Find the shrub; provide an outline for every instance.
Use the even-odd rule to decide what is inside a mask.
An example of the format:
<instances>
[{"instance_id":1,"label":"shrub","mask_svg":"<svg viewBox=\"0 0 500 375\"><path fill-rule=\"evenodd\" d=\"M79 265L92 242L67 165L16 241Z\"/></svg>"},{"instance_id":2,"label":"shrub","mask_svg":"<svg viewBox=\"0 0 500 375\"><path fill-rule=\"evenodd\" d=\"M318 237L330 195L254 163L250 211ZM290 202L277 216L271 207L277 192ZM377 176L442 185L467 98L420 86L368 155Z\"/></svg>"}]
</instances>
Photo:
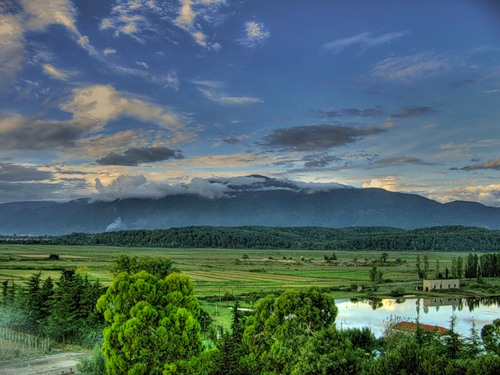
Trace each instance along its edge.
<instances>
[{"instance_id":1,"label":"shrub","mask_svg":"<svg viewBox=\"0 0 500 375\"><path fill-rule=\"evenodd\" d=\"M402 287L398 287L394 289L393 288L390 292L390 295L394 297L400 297L404 295L405 291L406 290Z\"/></svg>"}]
</instances>

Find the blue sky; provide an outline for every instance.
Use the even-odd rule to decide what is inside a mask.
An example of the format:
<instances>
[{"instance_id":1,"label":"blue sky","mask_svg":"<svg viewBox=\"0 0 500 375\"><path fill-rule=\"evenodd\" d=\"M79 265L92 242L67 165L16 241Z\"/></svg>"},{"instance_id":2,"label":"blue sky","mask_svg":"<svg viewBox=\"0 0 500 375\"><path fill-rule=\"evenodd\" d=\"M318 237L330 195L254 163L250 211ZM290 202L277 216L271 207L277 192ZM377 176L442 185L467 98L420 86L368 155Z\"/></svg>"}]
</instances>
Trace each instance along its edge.
<instances>
[{"instance_id":1,"label":"blue sky","mask_svg":"<svg viewBox=\"0 0 500 375\"><path fill-rule=\"evenodd\" d=\"M468 199L500 207L500 2L491 0L382 1L332 1L126 0L4 0L0 4L0 202L47 199L64 200L89 196L97 199L107 193L115 197L140 196L158 197L181 186L204 187L212 177L231 178L253 174L316 184L333 182L356 187L380 187L394 191L415 193L443 202Z\"/></svg>"}]
</instances>

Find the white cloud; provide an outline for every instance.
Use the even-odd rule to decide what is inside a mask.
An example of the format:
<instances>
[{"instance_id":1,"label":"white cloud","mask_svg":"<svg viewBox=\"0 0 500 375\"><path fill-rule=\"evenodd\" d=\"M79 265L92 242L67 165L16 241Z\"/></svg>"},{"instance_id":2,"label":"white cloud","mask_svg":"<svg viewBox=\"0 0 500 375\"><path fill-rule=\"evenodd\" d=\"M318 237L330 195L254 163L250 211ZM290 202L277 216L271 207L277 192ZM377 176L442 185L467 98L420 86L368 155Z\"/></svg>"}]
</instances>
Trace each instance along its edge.
<instances>
[{"instance_id":1,"label":"white cloud","mask_svg":"<svg viewBox=\"0 0 500 375\"><path fill-rule=\"evenodd\" d=\"M149 69L149 65L145 62L141 61L136 61L136 64L144 69L147 69L145 70Z\"/></svg>"},{"instance_id":2,"label":"white cloud","mask_svg":"<svg viewBox=\"0 0 500 375\"><path fill-rule=\"evenodd\" d=\"M381 188L390 191L398 191L399 189L399 183L396 177L392 176L388 176L386 177L380 178L376 178L372 179L369 183L365 183L361 186L364 188Z\"/></svg>"},{"instance_id":3,"label":"white cloud","mask_svg":"<svg viewBox=\"0 0 500 375\"><path fill-rule=\"evenodd\" d=\"M422 79L430 77L444 71L449 68L449 62L444 58L439 57L426 53L421 53L402 57L391 57L383 60L374 66L373 75L377 78L396 82L411 83L418 79Z\"/></svg>"},{"instance_id":4,"label":"white cloud","mask_svg":"<svg viewBox=\"0 0 500 375\"><path fill-rule=\"evenodd\" d=\"M262 22L250 21L245 23L244 37L240 39L240 44L244 45L248 47L253 47L263 42L270 37L270 33Z\"/></svg>"},{"instance_id":5,"label":"white cloud","mask_svg":"<svg viewBox=\"0 0 500 375\"><path fill-rule=\"evenodd\" d=\"M194 85L208 87L214 89L220 88L224 86L224 83L220 81L200 80L192 80L191 83L196 84Z\"/></svg>"},{"instance_id":6,"label":"white cloud","mask_svg":"<svg viewBox=\"0 0 500 375\"><path fill-rule=\"evenodd\" d=\"M117 50L112 48L108 48L110 47L107 48L103 51L104 55L108 56L109 55L116 54L117 52Z\"/></svg>"},{"instance_id":7,"label":"white cloud","mask_svg":"<svg viewBox=\"0 0 500 375\"><path fill-rule=\"evenodd\" d=\"M69 71L65 70L58 69L52 65L50 64L44 64L42 67L43 72L50 77L53 78L60 80L65 80L69 79L72 75L73 73Z\"/></svg>"},{"instance_id":8,"label":"white cloud","mask_svg":"<svg viewBox=\"0 0 500 375\"><path fill-rule=\"evenodd\" d=\"M131 37L139 42L143 43L144 41L141 35L147 30L154 30L145 15L146 11L157 11L158 9L156 2L151 0L146 1L142 0L133 1L125 0L119 0L112 9L111 16L103 19L100 24L100 31L110 30L114 31L114 35L117 37L124 35Z\"/></svg>"},{"instance_id":9,"label":"white cloud","mask_svg":"<svg viewBox=\"0 0 500 375\"><path fill-rule=\"evenodd\" d=\"M184 29L189 29L193 26L193 22L196 16L196 14L192 7L192 0L179 0L181 6L179 10L178 17L174 20L174 24Z\"/></svg>"},{"instance_id":10,"label":"white cloud","mask_svg":"<svg viewBox=\"0 0 500 375\"><path fill-rule=\"evenodd\" d=\"M404 32L398 32L388 33L377 36L372 36L372 33L365 32L349 37L335 40L331 42L324 44L322 47L323 50L338 52L347 47L355 45L360 45L366 47L371 47L389 43L393 41L401 38L407 34Z\"/></svg>"},{"instance_id":11,"label":"white cloud","mask_svg":"<svg viewBox=\"0 0 500 375\"><path fill-rule=\"evenodd\" d=\"M156 182L147 180L143 175L127 176L122 175L111 181L108 185L104 185L99 178L95 178L95 186L98 194L91 196L96 200L111 200L129 198L161 198L166 196L186 194L194 194L204 198L215 199L227 197L231 189L223 183L211 181L199 178L192 179L190 183L184 184L170 184L163 182Z\"/></svg>"},{"instance_id":12,"label":"white cloud","mask_svg":"<svg viewBox=\"0 0 500 375\"><path fill-rule=\"evenodd\" d=\"M146 121L150 121L161 127L168 128L181 128L181 120L178 115L170 111L166 111L161 107L138 98L123 94L117 91L111 86L96 85L78 88L73 90L73 98L68 102L62 105L60 108L67 112L73 113L74 120L86 122L90 121L94 123L94 129L99 129L107 122L115 119L121 116L131 116Z\"/></svg>"},{"instance_id":13,"label":"white cloud","mask_svg":"<svg viewBox=\"0 0 500 375\"><path fill-rule=\"evenodd\" d=\"M29 0L22 0L23 10L24 8L25 29L29 31L38 31L43 30L48 26L54 24L58 24L67 28L72 34L77 43L91 55L97 55L97 51L92 47L87 36L82 35L78 30L76 26L76 10L70 0L53 0L49 1Z\"/></svg>"},{"instance_id":14,"label":"white cloud","mask_svg":"<svg viewBox=\"0 0 500 375\"><path fill-rule=\"evenodd\" d=\"M0 76L2 83L7 83L14 78L18 71L22 68L22 64L25 53L25 42L24 35L26 32L41 31L45 30L48 26L53 24L60 25L69 30L75 41L91 55L97 55L97 53L90 43L88 37L80 34L75 24L75 10L72 4L69 0L53 0L49 1L29 0L21 0L23 12L15 15L5 14L0 14ZM50 75L50 71L50 67L45 67L44 72ZM51 76L57 78L57 74Z\"/></svg>"},{"instance_id":15,"label":"white cloud","mask_svg":"<svg viewBox=\"0 0 500 375\"><path fill-rule=\"evenodd\" d=\"M206 98L219 104L228 105L240 105L249 104L262 103L263 101L262 99L253 97L240 97L228 96L205 89L199 88L199 90Z\"/></svg>"},{"instance_id":16,"label":"white cloud","mask_svg":"<svg viewBox=\"0 0 500 375\"><path fill-rule=\"evenodd\" d=\"M37 150L58 149L66 147L72 147L79 142L83 142L81 137L88 136L88 132L98 133L103 130L107 123L122 117L131 117L155 124L161 131L146 134L151 147L165 146L165 137L172 144L192 139L193 135L184 131L184 118L176 113L148 101L117 91L111 86L102 86L96 85L77 88L73 90L71 99L59 106L61 110L71 113L72 117L67 120L57 120L15 115L8 115L0 119L0 149L9 150ZM113 138L108 133L107 138Z\"/></svg>"},{"instance_id":17,"label":"white cloud","mask_svg":"<svg viewBox=\"0 0 500 375\"><path fill-rule=\"evenodd\" d=\"M165 78L165 86L173 89L176 91L178 91L180 86L180 81L176 71L170 71Z\"/></svg>"},{"instance_id":18,"label":"white cloud","mask_svg":"<svg viewBox=\"0 0 500 375\"><path fill-rule=\"evenodd\" d=\"M179 0L180 6L176 17L173 21L173 24L189 33L197 44L202 47L209 50L219 50L222 46L217 42L210 41L206 33L202 29L202 23L195 20L204 20L206 24L207 21L214 18L211 15L216 13L219 7L226 2L222 0Z\"/></svg>"},{"instance_id":19,"label":"white cloud","mask_svg":"<svg viewBox=\"0 0 500 375\"><path fill-rule=\"evenodd\" d=\"M22 4L24 9L27 14L27 18L26 27L31 30L44 30L48 25L55 24L59 24L74 32L79 34L75 25L75 19L76 11L70 0L53 0L49 1L29 0L22 0Z\"/></svg>"},{"instance_id":20,"label":"white cloud","mask_svg":"<svg viewBox=\"0 0 500 375\"><path fill-rule=\"evenodd\" d=\"M430 199L438 200L442 202L459 201L473 201L482 203L489 206L500 207L500 184L491 184L489 185L467 186L460 188L455 188L432 192L427 195Z\"/></svg>"},{"instance_id":21,"label":"white cloud","mask_svg":"<svg viewBox=\"0 0 500 375\"><path fill-rule=\"evenodd\" d=\"M10 82L21 68L24 55L24 47L23 28L20 17L6 14L0 14L0 88Z\"/></svg>"}]
</instances>

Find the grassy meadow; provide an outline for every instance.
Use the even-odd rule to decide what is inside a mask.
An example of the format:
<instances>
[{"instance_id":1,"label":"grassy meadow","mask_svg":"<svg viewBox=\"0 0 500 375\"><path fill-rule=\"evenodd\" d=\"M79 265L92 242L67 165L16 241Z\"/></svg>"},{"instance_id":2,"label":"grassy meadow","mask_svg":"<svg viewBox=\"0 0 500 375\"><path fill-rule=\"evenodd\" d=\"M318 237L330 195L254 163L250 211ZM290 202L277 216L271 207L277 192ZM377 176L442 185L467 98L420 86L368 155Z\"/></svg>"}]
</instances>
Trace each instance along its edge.
<instances>
[{"instance_id":1,"label":"grassy meadow","mask_svg":"<svg viewBox=\"0 0 500 375\"><path fill-rule=\"evenodd\" d=\"M235 294L248 297L240 299L242 307L249 307L259 298L268 293L278 293L284 290L315 286L329 292L334 298L357 297L389 297L392 289L404 287L406 295L431 294L415 291L418 280L416 272L416 258L419 254L423 266L423 256L427 254L429 258L430 274L433 276L437 258L440 263L440 270L443 274L447 266L450 270L453 257L468 255L460 252L389 252L386 263L380 263L381 251L334 251L338 262L327 262L323 258L332 256L332 251L314 250L193 249L128 248L124 247L98 246L7 245L0 243L0 281L11 280L21 286L33 273L42 272L43 279L50 276L55 280L59 278L61 268L73 268L93 281L97 279L104 285L109 285L113 279L108 266L120 254L144 256L162 256L172 259L175 267L190 277L195 286L195 291L205 311L224 327L230 327ZM478 285L475 280L467 282L467 286L461 290L462 295L492 295L500 291L500 278L485 280L487 285ZM373 261L377 261L377 269L383 272L384 282L375 289L369 288L359 292L354 287L359 285L371 286L369 274ZM49 260L50 254L58 255L60 260Z\"/></svg>"},{"instance_id":2,"label":"grassy meadow","mask_svg":"<svg viewBox=\"0 0 500 375\"><path fill-rule=\"evenodd\" d=\"M382 252L336 251L338 263L324 261L324 257L333 255L331 251L313 250L186 249L132 248L95 246L2 245L0 247L0 282L7 279L21 284L32 274L41 271L44 277L58 278L61 268L75 268L80 274L86 274L92 279L99 279L105 286L113 280L108 268L115 257L121 254L134 255L165 256L173 260L175 267L190 276L194 283L196 292L199 297L222 296L229 294L267 293L289 289L314 286L331 290L338 297L352 296L351 286L355 284L362 285L370 285L369 272L372 266L371 261L380 260ZM403 283L417 281L415 264L417 253L422 261L425 254L429 256L430 273L433 274L437 258L440 263L440 270L444 274L446 267L451 268L452 257L467 255L463 253L443 252L436 253L412 252L389 252L387 262L376 266L383 272L384 281ZM384 293L384 286L391 287L384 282L376 293ZM48 260L51 254L59 255L59 260ZM404 284L408 290L414 290L414 285Z\"/></svg>"}]
</instances>

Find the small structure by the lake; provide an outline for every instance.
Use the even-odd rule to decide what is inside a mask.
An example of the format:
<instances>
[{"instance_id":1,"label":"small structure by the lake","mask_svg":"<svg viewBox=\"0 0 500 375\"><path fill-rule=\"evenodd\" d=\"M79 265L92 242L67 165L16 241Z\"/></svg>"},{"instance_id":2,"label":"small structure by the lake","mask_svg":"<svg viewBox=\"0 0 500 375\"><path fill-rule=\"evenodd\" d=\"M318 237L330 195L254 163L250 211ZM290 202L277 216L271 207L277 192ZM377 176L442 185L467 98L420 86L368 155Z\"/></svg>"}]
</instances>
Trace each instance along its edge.
<instances>
[{"instance_id":1,"label":"small structure by the lake","mask_svg":"<svg viewBox=\"0 0 500 375\"><path fill-rule=\"evenodd\" d=\"M431 332L440 335L445 334L448 330L443 327L435 325L436 326L425 324L418 324L413 322L403 321L397 323L392 326L392 328L398 331L404 332L408 332L412 333L416 332L418 326L423 330L427 332Z\"/></svg>"},{"instance_id":2,"label":"small structure by the lake","mask_svg":"<svg viewBox=\"0 0 500 375\"><path fill-rule=\"evenodd\" d=\"M422 286L423 290L427 292L431 291L440 290L455 289L459 289L460 287L460 279L424 279L423 282Z\"/></svg>"}]
</instances>

